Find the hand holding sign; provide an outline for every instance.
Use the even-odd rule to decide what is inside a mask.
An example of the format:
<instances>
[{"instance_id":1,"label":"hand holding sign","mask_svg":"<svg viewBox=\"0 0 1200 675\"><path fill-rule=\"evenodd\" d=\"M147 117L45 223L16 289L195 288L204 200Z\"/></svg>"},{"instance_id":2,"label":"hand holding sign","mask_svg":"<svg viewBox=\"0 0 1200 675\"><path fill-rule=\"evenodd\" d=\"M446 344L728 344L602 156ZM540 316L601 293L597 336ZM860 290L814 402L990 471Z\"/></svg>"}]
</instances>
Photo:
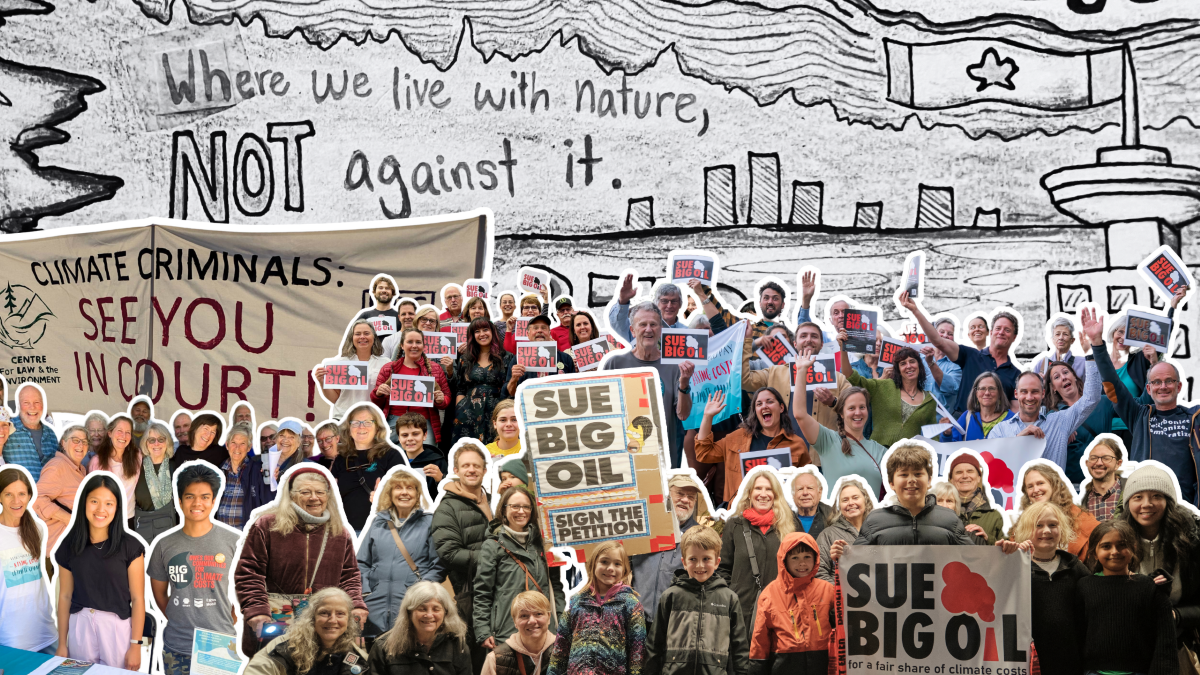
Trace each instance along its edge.
<instances>
[{"instance_id":1,"label":"hand holding sign","mask_svg":"<svg viewBox=\"0 0 1200 675\"><path fill-rule=\"evenodd\" d=\"M1190 289L1190 287L1186 285L1181 285L1176 290L1171 301L1171 307L1176 309Z\"/></svg>"}]
</instances>

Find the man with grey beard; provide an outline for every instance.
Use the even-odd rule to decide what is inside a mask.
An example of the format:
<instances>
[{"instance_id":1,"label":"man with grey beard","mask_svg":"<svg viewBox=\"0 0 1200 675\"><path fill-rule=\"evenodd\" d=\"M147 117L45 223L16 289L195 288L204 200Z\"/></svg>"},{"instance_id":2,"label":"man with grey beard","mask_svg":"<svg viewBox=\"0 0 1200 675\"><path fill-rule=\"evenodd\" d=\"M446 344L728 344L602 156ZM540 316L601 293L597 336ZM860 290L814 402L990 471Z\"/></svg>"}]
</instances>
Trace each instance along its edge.
<instances>
[{"instance_id":1,"label":"man with grey beard","mask_svg":"<svg viewBox=\"0 0 1200 675\"><path fill-rule=\"evenodd\" d=\"M632 586L639 595L647 617L656 617L658 598L672 585L675 570L683 569L681 554L678 545L672 550L632 556L630 562L632 570ZM696 526L714 527L715 522L709 514L706 503L699 487L691 476L677 475L669 479L669 497L681 534ZM650 620L647 624L647 634L650 634Z\"/></svg>"},{"instance_id":2,"label":"man with grey beard","mask_svg":"<svg viewBox=\"0 0 1200 675\"><path fill-rule=\"evenodd\" d=\"M136 447L140 447L140 442L143 435L149 427L152 411L149 403L144 400L138 400L130 407L130 416L133 422L133 443Z\"/></svg>"}]
</instances>

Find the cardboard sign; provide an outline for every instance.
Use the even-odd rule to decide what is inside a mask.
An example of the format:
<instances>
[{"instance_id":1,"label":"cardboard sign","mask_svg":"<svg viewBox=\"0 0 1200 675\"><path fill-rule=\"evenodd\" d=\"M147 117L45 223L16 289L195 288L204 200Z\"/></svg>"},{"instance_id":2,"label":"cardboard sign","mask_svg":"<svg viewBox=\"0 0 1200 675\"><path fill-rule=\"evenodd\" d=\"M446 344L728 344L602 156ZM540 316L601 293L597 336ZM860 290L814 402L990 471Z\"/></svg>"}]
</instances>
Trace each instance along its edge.
<instances>
[{"instance_id":1,"label":"cardboard sign","mask_svg":"<svg viewBox=\"0 0 1200 675\"><path fill-rule=\"evenodd\" d=\"M779 469L792 466L791 453L789 447L784 447L760 451L740 453L739 457L743 478L751 469L761 466L767 466Z\"/></svg>"},{"instance_id":2,"label":"cardboard sign","mask_svg":"<svg viewBox=\"0 0 1200 675\"><path fill-rule=\"evenodd\" d=\"M464 293L467 298L476 297L480 297L486 299L490 297L490 289L491 285L489 281L478 279L469 279L464 286Z\"/></svg>"},{"instance_id":3,"label":"cardboard sign","mask_svg":"<svg viewBox=\"0 0 1200 675\"><path fill-rule=\"evenodd\" d=\"M895 365L895 356L901 349L913 347L906 341L892 338L884 336L882 342L879 358L879 365L890 366Z\"/></svg>"},{"instance_id":4,"label":"cardboard sign","mask_svg":"<svg viewBox=\"0 0 1200 675\"><path fill-rule=\"evenodd\" d=\"M708 361L709 347L709 335L707 330L683 329L671 329L663 328L662 333L662 349L661 364L680 364L688 360L696 365L706 365Z\"/></svg>"},{"instance_id":5,"label":"cardboard sign","mask_svg":"<svg viewBox=\"0 0 1200 675\"><path fill-rule=\"evenodd\" d=\"M608 373L562 375L523 382L517 390L517 409L525 447L534 469L529 483L535 490L540 508L539 523L546 540L546 547L573 546L585 561L597 543L620 538L630 556L673 549L678 541L678 525L668 508L666 481L666 428L657 373L649 368Z\"/></svg>"},{"instance_id":6,"label":"cardboard sign","mask_svg":"<svg viewBox=\"0 0 1200 675\"><path fill-rule=\"evenodd\" d=\"M557 343L553 341L539 342L526 341L516 346L516 363L524 367L526 372L543 373L558 373L557 362Z\"/></svg>"},{"instance_id":7,"label":"cardboard sign","mask_svg":"<svg viewBox=\"0 0 1200 675\"><path fill-rule=\"evenodd\" d=\"M1168 246L1162 246L1154 253L1139 265L1138 269L1165 298L1170 299L1181 286L1192 286L1193 282L1186 267Z\"/></svg>"},{"instance_id":8,"label":"cardboard sign","mask_svg":"<svg viewBox=\"0 0 1200 675\"><path fill-rule=\"evenodd\" d=\"M324 365L324 376L321 388L331 390L337 389L344 390L367 390L372 383L368 382L368 363L357 361L339 361Z\"/></svg>"},{"instance_id":9,"label":"cardboard sign","mask_svg":"<svg viewBox=\"0 0 1200 675\"><path fill-rule=\"evenodd\" d=\"M1157 352L1166 352L1170 338L1172 325L1172 320L1163 315L1129 309L1127 313L1124 342L1126 346L1133 348L1140 348L1148 345L1154 347Z\"/></svg>"},{"instance_id":10,"label":"cardboard sign","mask_svg":"<svg viewBox=\"0 0 1200 675\"><path fill-rule=\"evenodd\" d=\"M904 269L904 275L900 290L901 293L907 292L911 298L915 299L919 298L921 287L921 279L923 271L923 266L924 256L922 252L914 252L907 258Z\"/></svg>"},{"instance_id":11,"label":"cardboard sign","mask_svg":"<svg viewBox=\"0 0 1200 675\"><path fill-rule=\"evenodd\" d=\"M550 279L550 274L544 271L529 267L522 267L519 271L519 286L522 290L538 294L540 297L545 289L549 289Z\"/></svg>"},{"instance_id":12,"label":"cardboard sign","mask_svg":"<svg viewBox=\"0 0 1200 675\"><path fill-rule=\"evenodd\" d=\"M423 331L424 351L426 357L432 360L440 360L443 356L457 357L458 349L458 338L455 333L438 331Z\"/></svg>"},{"instance_id":13,"label":"cardboard sign","mask_svg":"<svg viewBox=\"0 0 1200 675\"><path fill-rule=\"evenodd\" d=\"M611 349L611 344L607 338L601 337L572 347L569 351L578 371L583 372L598 368L603 358Z\"/></svg>"},{"instance_id":14,"label":"cardboard sign","mask_svg":"<svg viewBox=\"0 0 1200 675\"><path fill-rule=\"evenodd\" d=\"M529 323L532 317L518 317L515 322L514 329L514 337L515 341L519 342L528 340L528 331Z\"/></svg>"},{"instance_id":15,"label":"cardboard sign","mask_svg":"<svg viewBox=\"0 0 1200 675\"><path fill-rule=\"evenodd\" d=\"M874 310L848 309L844 316L845 327L848 337L845 346L848 352L862 354L875 354L878 325L878 312Z\"/></svg>"},{"instance_id":16,"label":"cardboard sign","mask_svg":"<svg viewBox=\"0 0 1200 675\"><path fill-rule=\"evenodd\" d=\"M424 407L434 407L434 393L437 389L436 380L431 377L400 375L392 375L390 382L390 389L389 404L397 406Z\"/></svg>"},{"instance_id":17,"label":"cardboard sign","mask_svg":"<svg viewBox=\"0 0 1200 675\"><path fill-rule=\"evenodd\" d=\"M806 384L808 389L826 388L837 389L837 356L833 354L820 354L816 358L812 366L807 371ZM793 362L791 381L795 383L795 366Z\"/></svg>"},{"instance_id":18,"label":"cardboard sign","mask_svg":"<svg viewBox=\"0 0 1200 675\"><path fill-rule=\"evenodd\" d=\"M715 256L693 253L677 253L669 257L668 264L668 270L672 283L684 285L692 279L696 279L708 286L712 284L717 263Z\"/></svg>"},{"instance_id":19,"label":"cardboard sign","mask_svg":"<svg viewBox=\"0 0 1200 675\"><path fill-rule=\"evenodd\" d=\"M457 345L466 345L469 341L469 331L470 323L451 323L449 326L457 341Z\"/></svg>"},{"instance_id":20,"label":"cardboard sign","mask_svg":"<svg viewBox=\"0 0 1200 675\"><path fill-rule=\"evenodd\" d=\"M995 546L878 546L852 545L839 562L840 599L844 608L846 673L872 675L878 672L963 673L1026 673L1032 634L1030 611L1030 556L1023 552L1006 555ZM897 589L889 595L884 589Z\"/></svg>"},{"instance_id":21,"label":"cardboard sign","mask_svg":"<svg viewBox=\"0 0 1200 675\"><path fill-rule=\"evenodd\" d=\"M389 316L374 316L366 319L375 331L378 336L384 336L394 334L397 329L397 318Z\"/></svg>"},{"instance_id":22,"label":"cardboard sign","mask_svg":"<svg viewBox=\"0 0 1200 675\"><path fill-rule=\"evenodd\" d=\"M756 354L759 358L767 361L774 365L784 365L793 362L796 355L794 348L788 343L787 339L778 334L774 334L769 338L763 341L762 347L756 350Z\"/></svg>"}]
</instances>

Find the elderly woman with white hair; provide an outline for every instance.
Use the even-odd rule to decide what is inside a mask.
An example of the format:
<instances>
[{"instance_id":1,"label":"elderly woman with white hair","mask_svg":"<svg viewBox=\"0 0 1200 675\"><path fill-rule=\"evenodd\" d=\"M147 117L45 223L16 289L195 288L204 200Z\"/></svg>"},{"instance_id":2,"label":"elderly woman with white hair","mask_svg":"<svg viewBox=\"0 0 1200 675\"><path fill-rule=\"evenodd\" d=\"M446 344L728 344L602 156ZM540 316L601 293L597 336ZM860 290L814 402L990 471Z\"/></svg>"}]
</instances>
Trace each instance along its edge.
<instances>
[{"instance_id":1,"label":"elderly woman with white hair","mask_svg":"<svg viewBox=\"0 0 1200 675\"><path fill-rule=\"evenodd\" d=\"M285 634L268 648L257 653L247 666L244 675L359 675L365 671L366 653L356 645L357 627L352 619L354 601L347 593L335 586L316 592L310 597L308 606L296 619Z\"/></svg>"},{"instance_id":2,"label":"elderly woman with white hair","mask_svg":"<svg viewBox=\"0 0 1200 675\"><path fill-rule=\"evenodd\" d=\"M170 432L166 426L156 421L150 421L143 433L139 443L142 459L142 469L135 487L133 497L135 504L134 529L150 544L159 536L178 523L172 486L171 456L175 453Z\"/></svg>"},{"instance_id":3,"label":"elderly woman with white hair","mask_svg":"<svg viewBox=\"0 0 1200 675\"><path fill-rule=\"evenodd\" d=\"M421 581L411 587L404 598L392 628L373 644L368 661L368 670L371 675L471 675L472 663L467 644L467 625L458 614L455 604L448 591L441 585L432 581Z\"/></svg>"},{"instance_id":4,"label":"elderly woman with white hair","mask_svg":"<svg viewBox=\"0 0 1200 675\"><path fill-rule=\"evenodd\" d=\"M262 626L273 621L287 621L291 618L290 607L313 592L328 587L339 587L353 598L353 618L359 627L365 624L368 611L361 594L361 580L354 549L354 541L332 492L331 482L320 468L305 465L294 470L281 485L275 505L262 513L248 529L234 576L235 590L245 621L242 636L243 653L253 655L271 639L260 635Z\"/></svg>"},{"instance_id":5,"label":"elderly woman with white hair","mask_svg":"<svg viewBox=\"0 0 1200 675\"><path fill-rule=\"evenodd\" d=\"M432 515L423 493L424 478L405 468L396 468L377 489L378 508L359 545L357 559L362 578L363 593L371 617L364 632L368 637L378 636L395 622L399 608L409 588L420 581L431 581L439 583L445 579L445 572L432 538Z\"/></svg>"},{"instance_id":6,"label":"elderly woman with white hair","mask_svg":"<svg viewBox=\"0 0 1200 675\"><path fill-rule=\"evenodd\" d=\"M82 462L89 449L89 435L85 427L76 425L68 428L62 433L59 450L43 468L37 483L37 497L33 505L34 510L47 526L46 553L50 554L71 521L76 494L86 477L87 472Z\"/></svg>"},{"instance_id":7,"label":"elderly woman with white hair","mask_svg":"<svg viewBox=\"0 0 1200 675\"><path fill-rule=\"evenodd\" d=\"M1071 319L1064 316L1059 316L1052 321L1049 327L1050 335L1050 349L1045 353L1039 356L1033 363L1032 370L1046 378L1049 373L1050 363L1059 362L1067 363L1076 373L1081 380L1085 377L1085 366L1086 362L1083 355L1075 355L1070 351L1075 342L1075 327Z\"/></svg>"}]
</instances>

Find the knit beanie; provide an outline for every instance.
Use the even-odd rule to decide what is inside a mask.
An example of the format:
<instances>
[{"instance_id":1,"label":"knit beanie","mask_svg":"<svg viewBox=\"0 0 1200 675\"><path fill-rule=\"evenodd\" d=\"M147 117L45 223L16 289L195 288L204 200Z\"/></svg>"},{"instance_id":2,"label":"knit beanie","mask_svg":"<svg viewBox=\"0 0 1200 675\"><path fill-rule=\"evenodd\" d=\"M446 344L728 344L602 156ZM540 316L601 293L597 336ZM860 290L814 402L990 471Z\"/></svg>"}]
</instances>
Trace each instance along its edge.
<instances>
[{"instance_id":1,"label":"knit beanie","mask_svg":"<svg viewBox=\"0 0 1200 675\"><path fill-rule=\"evenodd\" d=\"M975 456L969 453L962 453L953 459L949 467L946 472L946 476L950 476L953 472L954 468L959 464L966 463L974 467L979 475L983 476L983 471L978 461Z\"/></svg>"},{"instance_id":2,"label":"knit beanie","mask_svg":"<svg viewBox=\"0 0 1200 675\"><path fill-rule=\"evenodd\" d=\"M519 458L517 459L512 459L500 465L499 472L508 472L523 482L528 485L528 474L523 460Z\"/></svg>"},{"instance_id":3,"label":"knit beanie","mask_svg":"<svg viewBox=\"0 0 1200 675\"><path fill-rule=\"evenodd\" d=\"M1170 476L1163 470L1157 466L1147 465L1138 468L1130 475L1122 492L1123 507L1128 508L1128 501L1136 493L1149 490L1157 491L1178 501L1175 488Z\"/></svg>"}]
</instances>

